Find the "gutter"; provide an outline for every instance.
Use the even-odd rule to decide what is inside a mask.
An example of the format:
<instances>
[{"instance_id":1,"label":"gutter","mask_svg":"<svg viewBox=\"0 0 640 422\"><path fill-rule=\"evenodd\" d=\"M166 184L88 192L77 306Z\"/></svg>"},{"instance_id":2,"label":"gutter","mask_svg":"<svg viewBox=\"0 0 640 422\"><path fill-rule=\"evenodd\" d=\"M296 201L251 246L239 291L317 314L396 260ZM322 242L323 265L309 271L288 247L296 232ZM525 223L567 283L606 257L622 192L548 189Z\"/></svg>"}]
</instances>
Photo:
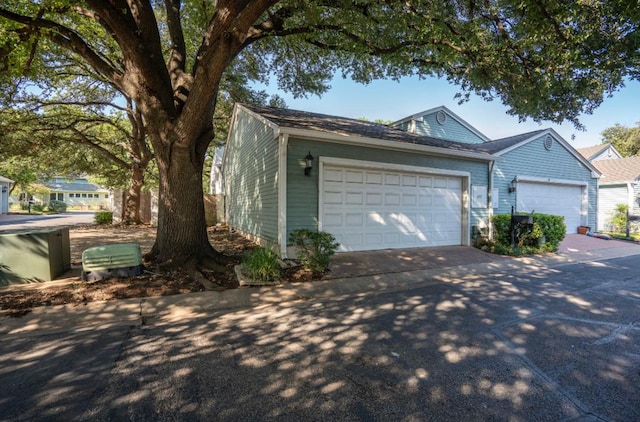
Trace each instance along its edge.
<instances>
[{"instance_id":1,"label":"gutter","mask_svg":"<svg viewBox=\"0 0 640 422\"><path fill-rule=\"evenodd\" d=\"M364 147L419 153L445 157L455 157L488 162L500 159L492 154L467 151L460 151L439 147L395 141L381 140L381 139L349 135L342 135L326 132L321 132L314 130L281 127L281 133L285 133L293 137L317 141L340 143L346 145L354 145Z\"/></svg>"}]
</instances>

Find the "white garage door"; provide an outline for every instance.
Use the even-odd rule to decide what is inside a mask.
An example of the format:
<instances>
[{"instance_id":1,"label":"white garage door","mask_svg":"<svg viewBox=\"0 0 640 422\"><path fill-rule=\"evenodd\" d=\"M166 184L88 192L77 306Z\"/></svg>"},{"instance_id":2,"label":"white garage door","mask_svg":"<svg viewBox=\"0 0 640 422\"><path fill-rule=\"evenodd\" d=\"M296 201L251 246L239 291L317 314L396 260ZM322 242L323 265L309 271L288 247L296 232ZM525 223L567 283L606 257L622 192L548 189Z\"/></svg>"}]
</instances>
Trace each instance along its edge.
<instances>
[{"instance_id":1,"label":"white garage door","mask_svg":"<svg viewBox=\"0 0 640 422\"><path fill-rule=\"evenodd\" d=\"M322 174L322 186L320 208L320 228L334 235L341 246L340 251L350 251L429 246L458 245L462 243L462 179L458 177L424 174L378 169L363 169L325 164Z\"/></svg>"},{"instance_id":2,"label":"white garage door","mask_svg":"<svg viewBox=\"0 0 640 422\"><path fill-rule=\"evenodd\" d=\"M518 206L517 207L518 212L533 212L564 216L567 229L567 233L576 233L578 228L582 223L582 192L583 188L579 186L561 185L538 183L518 182L517 187Z\"/></svg>"},{"instance_id":3,"label":"white garage door","mask_svg":"<svg viewBox=\"0 0 640 422\"><path fill-rule=\"evenodd\" d=\"M603 231L611 230L612 228L610 221L618 203L626 204L628 201L628 190L626 185L623 186L600 186L599 190L598 205L598 230Z\"/></svg>"}]
</instances>

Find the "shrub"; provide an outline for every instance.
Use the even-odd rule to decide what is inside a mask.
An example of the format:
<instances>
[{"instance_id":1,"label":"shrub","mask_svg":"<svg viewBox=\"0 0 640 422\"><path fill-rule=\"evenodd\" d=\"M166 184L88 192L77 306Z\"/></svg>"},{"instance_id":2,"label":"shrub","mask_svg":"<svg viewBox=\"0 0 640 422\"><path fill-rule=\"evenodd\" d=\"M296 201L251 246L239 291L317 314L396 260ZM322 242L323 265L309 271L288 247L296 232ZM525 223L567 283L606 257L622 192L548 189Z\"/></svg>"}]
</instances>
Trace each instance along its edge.
<instances>
[{"instance_id":1,"label":"shrub","mask_svg":"<svg viewBox=\"0 0 640 422\"><path fill-rule=\"evenodd\" d=\"M612 213L612 217L610 222L614 231L620 233L626 233L628 207L628 205L622 203L618 203Z\"/></svg>"},{"instance_id":2,"label":"shrub","mask_svg":"<svg viewBox=\"0 0 640 422\"><path fill-rule=\"evenodd\" d=\"M566 226L564 222L564 217L546 214L541 214L537 213L533 215L533 223L531 226L527 225L520 225L516 227L517 233L517 242L512 248L511 243L511 214L501 214L495 215L492 217L494 242L492 251L496 253L512 255L518 255L531 254L543 252L552 252L557 251L560 243L564 238L566 231Z\"/></svg>"},{"instance_id":3,"label":"shrub","mask_svg":"<svg viewBox=\"0 0 640 422\"><path fill-rule=\"evenodd\" d=\"M339 246L334 236L329 233L320 231L313 231L306 229L299 229L291 232L290 237L290 241L296 248L298 257L301 263L315 274L322 273L328 269L330 262L330 257L335 253Z\"/></svg>"},{"instance_id":4,"label":"shrub","mask_svg":"<svg viewBox=\"0 0 640 422\"><path fill-rule=\"evenodd\" d=\"M109 211L99 211L94 214L94 219L95 223L100 225L111 224L113 221L113 212Z\"/></svg>"},{"instance_id":5,"label":"shrub","mask_svg":"<svg viewBox=\"0 0 640 422\"><path fill-rule=\"evenodd\" d=\"M254 280L273 281L280 279L280 266L277 254L270 250L265 248L256 248L246 255L243 260L243 272Z\"/></svg>"},{"instance_id":6,"label":"shrub","mask_svg":"<svg viewBox=\"0 0 640 422\"><path fill-rule=\"evenodd\" d=\"M55 213L61 213L66 212L67 208L67 204L65 202L56 200L51 200L48 205L48 208L50 212Z\"/></svg>"}]
</instances>

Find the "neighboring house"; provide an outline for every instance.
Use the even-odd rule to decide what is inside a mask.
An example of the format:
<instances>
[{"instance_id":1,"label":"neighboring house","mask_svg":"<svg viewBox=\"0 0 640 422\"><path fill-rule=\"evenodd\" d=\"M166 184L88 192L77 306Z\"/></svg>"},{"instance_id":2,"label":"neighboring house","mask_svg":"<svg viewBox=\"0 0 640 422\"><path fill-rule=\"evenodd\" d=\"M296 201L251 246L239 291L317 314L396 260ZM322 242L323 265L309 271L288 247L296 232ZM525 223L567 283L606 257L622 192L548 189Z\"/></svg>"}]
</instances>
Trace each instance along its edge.
<instances>
[{"instance_id":1,"label":"neighboring house","mask_svg":"<svg viewBox=\"0 0 640 422\"><path fill-rule=\"evenodd\" d=\"M9 209L9 193L11 189L11 185L13 184L13 180L0 176L0 214L4 214L8 213Z\"/></svg>"},{"instance_id":2,"label":"neighboring house","mask_svg":"<svg viewBox=\"0 0 640 422\"><path fill-rule=\"evenodd\" d=\"M590 147L577 150L584 156L587 157L602 174L598 189L598 223L596 227L598 231L609 231L613 229L610 222L614 212L619 204L626 204L631 214L640 214L640 156L636 156L623 158L611 144L603 144Z\"/></svg>"},{"instance_id":3,"label":"neighboring house","mask_svg":"<svg viewBox=\"0 0 640 422\"><path fill-rule=\"evenodd\" d=\"M62 177L56 177L43 183L51 191L43 196L43 203L47 203L52 200L64 201L68 207L86 209L102 209L109 208L110 202L110 191L107 189L89 182L86 178L80 177L70 181Z\"/></svg>"},{"instance_id":4,"label":"neighboring house","mask_svg":"<svg viewBox=\"0 0 640 422\"><path fill-rule=\"evenodd\" d=\"M89 182L86 178L80 177L73 180L67 180L63 177L55 177L49 180L40 183L47 187L50 192L43 194L36 194L33 199L39 204L46 205L52 200L64 201L68 207L83 209L104 209L109 208L111 202L109 190ZM28 199L24 193L14 195L13 201L23 203Z\"/></svg>"},{"instance_id":5,"label":"neighboring house","mask_svg":"<svg viewBox=\"0 0 640 422\"><path fill-rule=\"evenodd\" d=\"M516 212L547 212L566 216L568 232L575 233L578 225L594 224L596 216L596 190L598 173L593 166L552 130L545 130L496 141L492 141L446 108L440 107L410 116L389 126L364 121L284 109L238 104L234 110L223 163L226 220L229 225L264 244L276 247L283 257L287 255L287 240L292 230L302 228L331 232L340 244L340 251L348 251L425 246L469 245L471 238L488 225L493 212L509 213L513 205ZM540 200L540 193L553 196L551 200Z\"/></svg>"},{"instance_id":6,"label":"neighboring house","mask_svg":"<svg viewBox=\"0 0 640 422\"><path fill-rule=\"evenodd\" d=\"M613 145L608 143L604 144L596 145L595 146L577 149L578 152L584 157L591 162L594 162L600 160L606 160L613 159L622 158L622 156Z\"/></svg>"},{"instance_id":7,"label":"neighboring house","mask_svg":"<svg viewBox=\"0 0 640 422\"><path fill-rule=\"evenodd\" d=\"M576 233L579 226L595 226L597 217L597 188L600 175L596 167L580 155L574 148L552 129L544 129L489 142L482 145L482 149L501 158L493 170L493 181L496 192L493 204L495 214L509 213L513 205L515 211L529 213L536 212L563 216L568 233Z\"/></svg>"},{"instance_id":8,"label":"neighboring house","mask_svg":"<svg viewBox=\"0 0 640 422\"><path fill-rule=\"evenodd\" d=\"M618 204L623 204L627 205L630 214L640 214L640 155L631 157L597 161L593 164L601 171L602 175L599 186L599 221L598 230L605 231L611 230L610 220Z\"/></svg>"},{"instance_id":9,"label":"neighboring house","mask_svg":"<svg viewBox=\"0 0 640 422\"><path fill-rule=\"evenodd\" d=\"M578 153L574 148L552 129L544 129L497 140L490 140L446 107L440 106L411 116L393 123L391 126L400 127L418 134L428 134L446 139L472 143L481 151L493 154L499 158L492 170L492 202L493 212L497 214L511 213L512 206L515 212L525 213L536 212L564 216L568 233L577 233L578 226L589 225L594 226L597 218L597 182L599 174L595 166Z\"/></svg>"}]
</instances>

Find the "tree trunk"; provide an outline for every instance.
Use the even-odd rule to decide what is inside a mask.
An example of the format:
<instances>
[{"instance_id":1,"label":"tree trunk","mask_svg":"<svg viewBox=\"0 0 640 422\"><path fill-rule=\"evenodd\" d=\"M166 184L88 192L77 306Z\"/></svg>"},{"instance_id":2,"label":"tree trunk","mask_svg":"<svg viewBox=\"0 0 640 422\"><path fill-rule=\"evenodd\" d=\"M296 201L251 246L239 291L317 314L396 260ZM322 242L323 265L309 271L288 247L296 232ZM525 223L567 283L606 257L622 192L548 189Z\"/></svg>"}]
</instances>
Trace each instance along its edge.
<instances>
[{"instance_id":1,"label":"tree trunk","mask_svg":"<svg viewBox=\"0 0 640 422\"><path fill-rule=\"evenodd\" d=\"M170 147L165 147L162 152L155 151L160 175L157 236L152 253L158 264L170 267L179 267L193 262L200 263L210 259L217 259L221 255L214 250L209 241L206 229L202 183L202 177L204 154L200 157L190 153L188 149L175 143Z\"/></svg>"},{"instance_id":2,"label":"tree trunk","mask_svg":"<svg viewBox=\"0 0 640 422\"><path fill-rule=\"evenodd\" d=\"M125 196L123 204L122 221L125 224L141 224L142 222L140 210L141 202L141 192L145 182L144 179L144 168L134 165L133 167L130 186Z\"/></svg>"}]
</instances>

